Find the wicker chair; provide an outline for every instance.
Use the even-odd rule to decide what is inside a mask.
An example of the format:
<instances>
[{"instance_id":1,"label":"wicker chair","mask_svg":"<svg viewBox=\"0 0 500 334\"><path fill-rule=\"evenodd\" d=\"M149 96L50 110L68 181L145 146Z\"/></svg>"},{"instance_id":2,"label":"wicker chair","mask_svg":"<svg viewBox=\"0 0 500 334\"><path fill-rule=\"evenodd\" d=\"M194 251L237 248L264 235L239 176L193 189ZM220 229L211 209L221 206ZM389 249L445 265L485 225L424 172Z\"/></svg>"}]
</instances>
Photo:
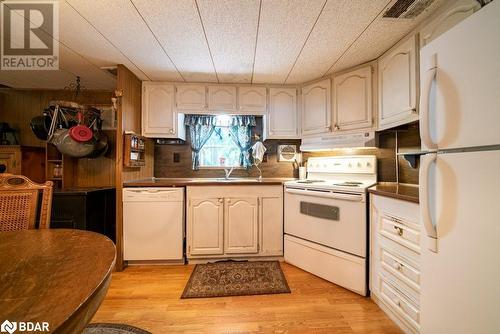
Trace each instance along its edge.
<instances>
[{"instance_id":1,"label":"wicker chair","mask_svg":"<svg viewBox=\"0 0 500 334\"><path fill-rule=\"evenodd\" d=\"M30 229L34 229L37 216L38 196L41 189L42 193L42 199L40 211L39 228L50 228L50 218L52 199L52 192L53 184L50 180L43 184L38 184L33 182L25 176L6 174L0 174L0 232Z\"/></svg>"}]
</instances>

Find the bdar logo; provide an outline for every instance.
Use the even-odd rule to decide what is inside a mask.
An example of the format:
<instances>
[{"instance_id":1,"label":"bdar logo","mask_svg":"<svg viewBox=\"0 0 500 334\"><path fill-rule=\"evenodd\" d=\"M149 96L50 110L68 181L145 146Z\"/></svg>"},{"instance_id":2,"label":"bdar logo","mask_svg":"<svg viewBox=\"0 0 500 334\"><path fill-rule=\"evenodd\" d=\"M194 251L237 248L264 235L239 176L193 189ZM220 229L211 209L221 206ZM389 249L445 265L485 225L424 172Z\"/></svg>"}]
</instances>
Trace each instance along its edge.
<instances>
[{"instance_id":1,"label":"bdar logo","mask_svg":"<svg viewBox=\"0 0 500 334\"><path fill-rule=\"evenodd\" d=\"M15 322L10 322L9 320L5 320L1 325L0 327L0 331L3 332L7 332L11 334L15 332L17 329L17 323Z\"/></svg>"}]
</instances>

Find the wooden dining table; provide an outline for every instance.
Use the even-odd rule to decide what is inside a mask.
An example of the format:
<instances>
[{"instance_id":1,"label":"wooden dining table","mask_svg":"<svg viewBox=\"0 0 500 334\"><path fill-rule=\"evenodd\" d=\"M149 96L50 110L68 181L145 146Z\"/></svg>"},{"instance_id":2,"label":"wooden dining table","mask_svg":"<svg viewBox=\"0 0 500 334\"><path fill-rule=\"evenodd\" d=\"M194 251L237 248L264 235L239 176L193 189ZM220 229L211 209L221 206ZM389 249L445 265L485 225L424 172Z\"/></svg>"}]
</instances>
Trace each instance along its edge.
<instances>
[{"instance_id":1,"label":"wooden dining table","mask_svg":"<svg viewBox=\"0 0 500 334\"><path fill-rule=\"evenodd\" d=\"M18 327L29 322L41 326L46 324L51 333L81 333L92 318L103 300L108 290L115 261L116 249L112 241L103 235L87 231L63 229L44 229L7 232L0 232L0 323L6 321L15 322Z\"/></svg>"}]
</instances>

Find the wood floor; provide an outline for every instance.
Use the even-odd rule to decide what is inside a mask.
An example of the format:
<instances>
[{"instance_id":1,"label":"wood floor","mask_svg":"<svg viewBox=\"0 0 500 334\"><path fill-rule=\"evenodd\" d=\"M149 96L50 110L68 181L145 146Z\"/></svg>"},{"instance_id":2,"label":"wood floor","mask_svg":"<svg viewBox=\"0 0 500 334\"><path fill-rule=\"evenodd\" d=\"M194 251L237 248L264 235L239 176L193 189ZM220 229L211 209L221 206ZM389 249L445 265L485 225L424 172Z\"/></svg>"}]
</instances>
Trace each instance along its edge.
<instances>
[{"instance_id":1,"label":"wood floor","mask_svg":"<svg viewBox=\"0 0 500 334\"><path fill-rule=\"evenodd\" d=\"M94 318L92 322L111 322L124 323L142 328L155 334L160 333L401 333L397 326L369 299L357 295L288 264L282 263L282 268L288 281L292 294L286 294L196 299L179 299L194 266L152 266L130 267L121 272L113 274L111 286L106 298Z\"/></svg>"}]
</instances>

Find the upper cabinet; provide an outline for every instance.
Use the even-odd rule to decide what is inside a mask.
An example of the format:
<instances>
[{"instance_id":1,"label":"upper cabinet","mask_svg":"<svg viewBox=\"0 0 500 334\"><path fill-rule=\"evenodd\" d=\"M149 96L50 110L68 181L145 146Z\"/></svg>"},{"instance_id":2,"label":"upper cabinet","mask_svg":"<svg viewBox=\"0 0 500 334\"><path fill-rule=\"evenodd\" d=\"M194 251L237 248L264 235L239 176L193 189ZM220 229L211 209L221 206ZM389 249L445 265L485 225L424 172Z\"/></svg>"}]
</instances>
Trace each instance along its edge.
<instances>
[{"instance_id":1,"label":"upper cabinet","mask_svg":"<svg viewBox=\"0 0 500 334\"><path fill-rule=\"evenodd\" d=\"M267 96L265 87L260 87L247 86L243 87L238 87L238 110L243 113L256 114L264 114L266 111L266 106Z\"/></svg>"},{"instance_id":2,"label":"upper cabinet","mask_svg":"<svg viewBox=\"0 0 500 334\"><path fill-rule=\"evenodd\" d=\"M208 109L208 105L206 95L206 87L203 85L177 85L176 88L176 106L177 110L196 111L203 111Z\"/></svg>"},{"instance_id":3,"label":"upper cabinet","mask_svg":"<svg viewBox=\"0 0 500 334\"><path fill-rule=\"evenodd\" d=\"M209 101L208 106L209 110L216 112L222 111L227 112L237 112L237 88L234 86L213 86L208 86Z\"/></svg>"},{"instance_id":4,"label":"upper cabinet","mask_svg":"<svg viewBox=\"0 0 500 334\"><path fill-rule=\"evenodd\" d=\"M427 45L431 41L455 25L481 8L481 5L476 0L458 0L453 2L452 6L448 8L434 19L424 26L420 31L420 47Z\"/></svg>"},{"instance_id":5,"label":"upper cabinet","mask_svg":"<svg viewBox=\"0 0 500 334\"><path fill-rule=\"evenodd\" d=\"M378 77L379 83L378 87L379 91L379 106L378 115L379 131L388 128L415 121L419 119L417 108L417 89L418 85L417 78L417 35L413 35L398 44L379 58L379 70Z\"/></svg>"},{"instance_id":6,"label":"upper cabinet","mask_svg":"<svg viewBox=\"0 0 500 334\"><path fill-rule=\"evenodd\" d=\"M266 139L291 139L300 138L299 125L299 115L297 105L297 90L294 88L269 88L269 108L267 118L265 118L265 130Z\"/></svg>"},{"instance_id":7,"label":"upper cabinet","mask_svg":"<svg viewBox=\"0 0 500 334\"><path fill-rule=\"evenodd\" d=\"M302 87L302 135L310 135L327 133L331 131L331 86L330 79L326 79L321 81L307 85Z\"/></svg>"},{"instance_id":8,"label":"upper cabinet","mask_svg":"<svg viewBox=\"0 0 500 334\"><path fill-rule=\"evenodd\" d=\"M175 90L174 85L157 82L143 82L142 87L142 135L146 137L155 138L178 138L185 139L185 129L183 125L183 117L175 111Z\"/></svg>"},{"instance_id":9,"label":"upper cabinet","mask_svg":"<svg viewBox=\"0 0 500 334\"><path fill-rule=\"evenodd\" d=\"M372 127L373 123L372 86L372 66L368 65L334 77L333 80L333 112L334 118L333 127L333 131L345 131L361 129L368 129Z\"/></svg>"}]
</instances>

